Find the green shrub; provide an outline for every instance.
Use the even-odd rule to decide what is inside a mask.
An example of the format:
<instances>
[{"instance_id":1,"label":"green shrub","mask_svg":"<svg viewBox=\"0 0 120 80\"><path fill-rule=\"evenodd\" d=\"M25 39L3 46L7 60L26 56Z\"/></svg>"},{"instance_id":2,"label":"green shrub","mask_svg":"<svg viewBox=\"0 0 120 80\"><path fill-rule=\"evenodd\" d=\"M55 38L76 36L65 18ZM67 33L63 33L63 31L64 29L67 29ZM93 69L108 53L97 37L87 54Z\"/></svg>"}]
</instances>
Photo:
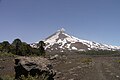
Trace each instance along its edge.
<instances>
[{"instance_id":1,"label":"green shrub","mask_svg":"<svg viewBox=\"0 0 120 80\"><path fill-rule=\"evenodd\" d=\"M21 80L49 80L47 78L49 77L47 76L43 74L44 75L39 76L35 76L33 77L29 75L28 76L27 78L22 75L20 79Z\"/></svg>"},{"instance_id":2,"label":"green shrub","mask_svg":"<svg viewBox=\"0 0 120 80\"><path fill-rule=\"evenodd\" d=\"M21 80L38 80L37 77L33 77L29 75L28 76L27 78L22 75L21 78Z\"/></svg>"},{"instance_id":3,"label":"green shrub","mask_svg":"<svg viewBox=\"0 0 120 80\"><path fill-rule=\"evenodd\" d=\"M0 57L6 56L5 57L7 56L8 57L13 57L17 56L11 53L4 52L0 52Z\"/></svg>"},{"instance_id":4,"label":"green shrub","mask_svg":"<svg viewBox=\"0 0 120 80\"><path fill-rule=\"evenodd\" d=\"M82 58L81 61L83 63L88 64L93 61L92 60L91 58Z\"/></svg>"},{"instance_id":5,"label":"green shrub","mask_svg":"<svg viewBox=\"0 0 120 80\"><path fill-rule=\"evenodd\" d=\"M49 80L47 79L48 77L44 75L38 77L38 76L33 77L29 75L28 76L27 78L22 75L20 79L16 79L19 80ZM0 76L0 80L17 80L13 78L15 77L7 76Z\"/></svg>"},{"instance_id":6,"label":"green shrub","mask_svg":"<svg viewBox=\"0 0 120 80\"><path fill-rule=\"evenodd\" d=\"M117 60L118 63L120 63L120 60Z\"/></svg>"},{"instance_id":7,"label":"green shrub","mask_svg":"<svg viewBox=\"0 0 120 80\"><path fill-rule=\"evenodd\" d=\"M0 80L15 80L14 77L10 76L0 76Z\"/></svg>"}]
</instances>

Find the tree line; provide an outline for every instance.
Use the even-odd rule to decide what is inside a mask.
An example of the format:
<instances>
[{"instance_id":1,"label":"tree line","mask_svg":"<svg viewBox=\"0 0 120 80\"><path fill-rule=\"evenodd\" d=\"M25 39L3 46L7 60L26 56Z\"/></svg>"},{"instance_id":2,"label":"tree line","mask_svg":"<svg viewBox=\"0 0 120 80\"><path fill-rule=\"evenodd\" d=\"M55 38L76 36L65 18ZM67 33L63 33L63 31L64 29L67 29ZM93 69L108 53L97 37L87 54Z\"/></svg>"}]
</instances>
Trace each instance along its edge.
<instances>
[{"instance_id":1,"label":"tree line","mask_svg":"<svg viewBox=\"0 0 120 80\"><path fill-rule=\"evenodd\" d=\"M115 55L120 54L120 51L114 50L116 51L108 50L90 50L86 51L79 52L80 54L93 55Z\"/></svg>"},{"instance_id":2,"label":"tree line","mask_svg":"<svg viewBox=\"0 0 120 80\"><path fill-rule=\"evenodd\" d=\"M0 43L0 53L9 53L7 54L11 53L16 55L25 56L34 55L41 56L39 55L45 56L45 48L44 50L45 43L42 41L40 41L37 45L38 48L34 48L30 46L30 45L25 42L23 42L19 39L18 38L14 40L11 44L7 41L4 41Z\"/></svg>"}]
</instances>

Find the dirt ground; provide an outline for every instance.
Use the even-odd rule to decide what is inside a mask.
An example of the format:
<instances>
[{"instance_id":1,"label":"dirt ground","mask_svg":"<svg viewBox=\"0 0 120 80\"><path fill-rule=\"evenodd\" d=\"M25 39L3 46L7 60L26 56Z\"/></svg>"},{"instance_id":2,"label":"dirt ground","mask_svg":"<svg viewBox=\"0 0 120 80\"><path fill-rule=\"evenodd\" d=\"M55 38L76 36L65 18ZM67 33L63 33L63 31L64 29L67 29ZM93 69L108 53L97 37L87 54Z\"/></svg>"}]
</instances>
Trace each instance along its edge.
<instances>
[{"instance_id":1,"label":"dirt ground","mask_svg":"<svg viewBox=\"0 0 120 80\"><path fill-rule=\"evenodd\" d=\"M55 78L57 80L120 80L120 62L119 64L120 57L116 57L108 56L110 57L104 56L96 56L92 57L94 56L78 55L66 55L68 56L63 55L63 56L55 61L53 61L54 67L57 70L57 74Z\"/></svg>"},{"instance_id":2,"label":"dirt ground","mask_svg":"<svg viewBox=\"0 0 120 80\"><path fill-rule=\"evenodd\" d=\"M51 60L52 63L54 68L55 69L57 73L55 77L55 80L120 80L120 62L119 64L120 57L106 56L93 56L85 55L73 54L67 55L61 54L63 55L58 55L57 59ZM14 76L15 72L14 74L14 58L12 57L0 57L0 76L11 75L9 76Z\"/></svg>"},{"instance_id":3,"label":"dirt ground","mask_svg":"<svg viewBox=\"0 0 120 80\"><path fill-rule=\"evenodd\" d=\"M15 72L14 71L14 57L0 57L0 76L14 76Z\"/></svg>"}]
</instances>

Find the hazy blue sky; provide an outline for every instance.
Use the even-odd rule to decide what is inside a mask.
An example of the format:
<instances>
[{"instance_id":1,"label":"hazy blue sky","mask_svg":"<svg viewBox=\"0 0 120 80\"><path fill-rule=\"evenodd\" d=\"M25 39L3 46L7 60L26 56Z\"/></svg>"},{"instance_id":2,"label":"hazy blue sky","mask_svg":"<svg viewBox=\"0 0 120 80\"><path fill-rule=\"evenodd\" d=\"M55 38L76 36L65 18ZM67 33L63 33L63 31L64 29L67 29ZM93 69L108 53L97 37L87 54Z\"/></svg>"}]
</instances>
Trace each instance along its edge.
<instances>
[{"instance_id":1,"label":"hazy blue sky","mask_svg":"<svg viewBox=\"0 0 120 80\"><path fill-rule=\"evenodd\" d=\"M20 38L21 40L26 42L31 43L38 41L45 38L53 33L62 27L65 28L67 33L79 38L98 42L108 44L116 45L120 45L120 0L0 0L0 42L7 40L11 42L16 38Z\"/></svg>"}]
</instances>

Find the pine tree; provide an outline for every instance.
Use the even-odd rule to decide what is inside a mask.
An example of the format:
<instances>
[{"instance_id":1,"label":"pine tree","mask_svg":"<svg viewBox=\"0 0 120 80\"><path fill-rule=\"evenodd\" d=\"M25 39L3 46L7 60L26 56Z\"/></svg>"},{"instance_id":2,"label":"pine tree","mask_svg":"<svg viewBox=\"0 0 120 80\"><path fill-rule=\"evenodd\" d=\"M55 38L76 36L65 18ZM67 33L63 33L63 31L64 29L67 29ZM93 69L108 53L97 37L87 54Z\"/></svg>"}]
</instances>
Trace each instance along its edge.
<instances>
[{"instance_id":1,"label":"pine tree","mask_svg":"<svg viewBox=\"0 0 120 80\"><path fill-rule=\"evenodd\" d=\"M20 48L22 44L21 40L19 39L15 39L12 44L15 48L15 54L18 55L22 55Z\"/></svg>"},{"instance_id":2,"label":"pine tree","mask_svg":"<svg viewBox=\"0 0 120 80\"><path fill-rule=\"evenodd\" d=\"M41 40L38 44L39 49L38 47L40 54L40 55L45 56L45 51L44 46L45 48L45 43L42 41Z\"/></svg>"}]
</instances>

